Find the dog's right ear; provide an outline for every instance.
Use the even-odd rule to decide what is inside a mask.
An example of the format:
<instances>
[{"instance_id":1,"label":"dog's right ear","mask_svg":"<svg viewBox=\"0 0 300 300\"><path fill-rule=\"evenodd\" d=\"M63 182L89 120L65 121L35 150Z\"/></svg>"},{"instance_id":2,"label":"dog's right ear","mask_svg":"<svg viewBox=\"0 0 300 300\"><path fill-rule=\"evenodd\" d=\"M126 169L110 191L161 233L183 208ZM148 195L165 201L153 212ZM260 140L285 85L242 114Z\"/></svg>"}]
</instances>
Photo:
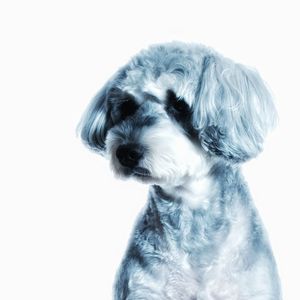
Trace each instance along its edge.
<instances>
[{"instance_id":1,"label":"dog's right ear","mask_svg":"<svg viewBox=\"0 0 300 300\"><path fill-rule=\"evenodd\" d=\"M93 150L102 152L105 148L105 139L108 125L107 114L108 109L107 104L108 87L106 84L97 94L93 99L83 115L78 126L77 131L86 146Z\"/></svg>"},{"instance_id":2,"label":"dog's right ear","mask_svg":"<svg viewBox=\"0 0 300 300\"><path fill-rule=\"evenodd\" d=\"M112 119L112 104L116 103L119 99L123 99L125 93L120 88L121 83L127 76L127 72L128 68L129 67L125 66L118 70L112 77L103 87L96 95L92 100L82 117L77 128L77 132L86 146L91 149L103 155L106 146L105 143L108 130L114 126L114 123Z\"/></svg>"},{"instance_id":3,"label":"dog's right ear","mask_svg":"<svg viewBox=\"0 0 300 300\"><path fill-rule=\"evenodd\" d=\"M109 101L114 97L118 97L118 91L120 91L117 87L119 82L124 76L125 72L121 69L112 79L107 82L104 86L96 95L92 100L82 117L79 124L77 128L77 132L80 137L85 145L89 148L102 154L105 150L105 143L107 132L112 126L112 124Z\"/></svg>"}]
</instances>

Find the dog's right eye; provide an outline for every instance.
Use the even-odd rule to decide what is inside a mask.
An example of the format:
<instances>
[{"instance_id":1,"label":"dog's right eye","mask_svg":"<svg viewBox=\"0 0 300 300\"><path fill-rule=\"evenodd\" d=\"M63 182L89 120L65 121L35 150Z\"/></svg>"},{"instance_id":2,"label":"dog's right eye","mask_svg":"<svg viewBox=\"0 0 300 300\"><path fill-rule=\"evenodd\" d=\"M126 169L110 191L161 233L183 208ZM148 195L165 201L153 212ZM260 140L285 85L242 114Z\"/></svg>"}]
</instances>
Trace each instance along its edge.
<instances>
[{"instance_id":1,"label":"dog's right eye","mask_svg":"<svg viewBox=\"0 0 300 300\"><path fill-rule=\"evenodd\" d=\"M119 108L120 112L120 119L123 120L127 117L134 114L138 107L137 103L131 98L127 98L129 99L123 100L125 101L121 103Z\"/></svg>"},{"instance_id":2,"label":"dog's right eye","mask_svg":"<svg viewBox=\"0 0 300 300\"><path fill-rule=\"evenodd\" d=\"M112 119L115 124L126 119L128 117L134 114L138 108L138 105L135 100L133 96L127 93L126 93L121 97L123 98L117 100L117 102L113 104L113 109L112 107L111 115Z\"/></svg>"}]
</instances>

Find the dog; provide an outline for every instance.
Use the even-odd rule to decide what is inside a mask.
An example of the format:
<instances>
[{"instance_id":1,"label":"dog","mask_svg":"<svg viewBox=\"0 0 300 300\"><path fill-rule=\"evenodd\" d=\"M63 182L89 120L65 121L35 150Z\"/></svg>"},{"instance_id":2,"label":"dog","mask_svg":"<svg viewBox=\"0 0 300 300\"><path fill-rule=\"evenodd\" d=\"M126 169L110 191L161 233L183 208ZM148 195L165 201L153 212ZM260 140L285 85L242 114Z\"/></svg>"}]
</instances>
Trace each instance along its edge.
<instances>
[{"instance_id":1,"label":"dog","mask_svg":"<svg viewBox=\"0 0 300 300\"><path fill-rule=\"evenodd\" d=\"M83 116L79 128L81 137L86 146L108 158L115 174L122 178L132 178L150 185L149 195L147 204L137 221L124 258L117 275L114 290L114 299L119 300L226 300L276 300L281 299L281 289L276 265L266 233L252 200L240 169L241 164L258 155L261 151L265 137L277 122L277 113L270 93L257 71L228 59L212 49L202 45L171 42L165 44L153 45L137 54L108 81L92 101Z\"/></svg>"}]
</instances>

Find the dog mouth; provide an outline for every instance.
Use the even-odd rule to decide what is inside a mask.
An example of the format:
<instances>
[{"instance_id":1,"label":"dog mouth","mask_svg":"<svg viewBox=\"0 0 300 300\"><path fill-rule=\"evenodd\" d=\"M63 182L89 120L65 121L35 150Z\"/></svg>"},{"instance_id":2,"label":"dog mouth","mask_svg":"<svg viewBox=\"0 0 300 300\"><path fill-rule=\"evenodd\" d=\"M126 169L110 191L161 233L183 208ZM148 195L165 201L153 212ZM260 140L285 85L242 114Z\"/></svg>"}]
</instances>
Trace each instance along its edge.
<instances>
[{"instance_id":1,"label":"dog mouth","mask_svg":"<svg viewBox=\"0 0 300 300\"><path fill-rule=\"evenodd\" d=\"M138 178L144 179L151 178L150 171L148 169L140 167L137 167L132 170L132 175Z\"/></svg>"}]
</instances>

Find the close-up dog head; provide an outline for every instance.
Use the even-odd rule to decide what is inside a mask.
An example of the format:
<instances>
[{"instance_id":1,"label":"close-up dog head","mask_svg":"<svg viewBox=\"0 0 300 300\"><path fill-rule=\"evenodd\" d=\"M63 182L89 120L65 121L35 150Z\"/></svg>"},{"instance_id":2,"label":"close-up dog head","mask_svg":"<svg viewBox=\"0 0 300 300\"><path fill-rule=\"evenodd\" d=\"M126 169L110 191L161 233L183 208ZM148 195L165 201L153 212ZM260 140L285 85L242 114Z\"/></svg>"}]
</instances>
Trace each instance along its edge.
<instances>
[{"instance_id":1,"label":"close-up dog head","mask_svg":"<svg viewBox=\"0 0 300 300\"><path fill-rule=\"evenodd\" d=\"M198 45L174 42L169 44L156 45L142 51L134 57L109 80L92 101L82 119L80 126L81 138L88 147L108 157L115 173L122 177L133 177L149 183L164 183L181 184L187 178L204 176L215 162L223 162L229 164L237 164L255 157L262 149L263 142L266 135L276 122L276 112L269 92L261 78L257 72L222 56L209 48Z\"/></svg>"}]
</instances>

